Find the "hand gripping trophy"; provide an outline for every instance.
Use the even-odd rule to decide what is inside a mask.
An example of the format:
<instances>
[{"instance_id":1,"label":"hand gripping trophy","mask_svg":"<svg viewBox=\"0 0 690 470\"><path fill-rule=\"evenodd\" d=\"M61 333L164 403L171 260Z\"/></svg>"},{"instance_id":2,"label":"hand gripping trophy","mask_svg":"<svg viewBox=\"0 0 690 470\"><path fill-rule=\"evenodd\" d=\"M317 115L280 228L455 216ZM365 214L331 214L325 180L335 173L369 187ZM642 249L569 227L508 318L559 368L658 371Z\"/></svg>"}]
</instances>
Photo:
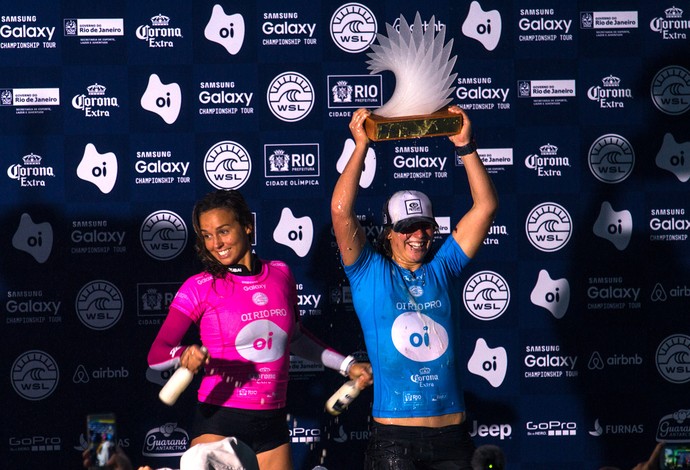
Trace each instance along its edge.
<instances>
[{"instance_id":1,"label":"hand gripping trophy","mask_svg":"<svg viewBox=\"0 0 690 470\"><path fill-rule=\"evenodd\" d=\"M378 43L371 46L372 52L366 54L370 58L367 62L371 75L386 70L393 71L395 78L395 89L389 101L375 111L365 122L365 127L368 137L374 141L406 139L457 134L462 126L462 116L441 109L453 100L451 95L456 87L452 86L458 74L451 74L457 57L450 57L453 40L444 45L445 28L435 35L435 19L432 15L425 31L418 11L411 26L401 15L398 32L393 26L386 24L388 37L377 34Z\"/></svg>"}]
</instances>

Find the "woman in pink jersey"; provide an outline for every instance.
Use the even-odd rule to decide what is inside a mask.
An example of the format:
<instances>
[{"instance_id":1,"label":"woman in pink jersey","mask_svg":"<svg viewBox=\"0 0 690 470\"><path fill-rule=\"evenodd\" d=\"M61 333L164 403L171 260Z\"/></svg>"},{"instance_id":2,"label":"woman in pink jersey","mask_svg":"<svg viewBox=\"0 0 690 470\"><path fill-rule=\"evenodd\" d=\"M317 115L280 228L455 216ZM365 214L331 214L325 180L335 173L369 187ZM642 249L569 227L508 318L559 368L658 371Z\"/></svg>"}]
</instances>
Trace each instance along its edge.
<instances>
[{"instance_id":1,"label":"woman in pink jersey","mask_svg":"<svg viewBox=\"0 0 690 470\"><path fill-rule=\"evenodd\" d=\"M203 366L204 374L198 393L198 404L193 427L191 445L218 441L232 435L247 444L256 452L261 470L288 470L292 468L286 407L290 351L312 361L320 362L348 377L358 380L361 388L372 382L369 364L355 361L352 356L345 357L316 340L298 322L296 283L288 266L283 262L262 260L252 253L250 239L253 229L252 213L239 191L218 190L207 195L196 204L193 211L193 223L196 236L196 250L205 267L204 271L189 278L178 291L167 316L149 352L148 363L154 369L167 369L174 365L181 365L196 373ZM199 345L180 345L192 324L198 325L201 341L208 352L204 354Z\"/></svg>"}]
</instances>

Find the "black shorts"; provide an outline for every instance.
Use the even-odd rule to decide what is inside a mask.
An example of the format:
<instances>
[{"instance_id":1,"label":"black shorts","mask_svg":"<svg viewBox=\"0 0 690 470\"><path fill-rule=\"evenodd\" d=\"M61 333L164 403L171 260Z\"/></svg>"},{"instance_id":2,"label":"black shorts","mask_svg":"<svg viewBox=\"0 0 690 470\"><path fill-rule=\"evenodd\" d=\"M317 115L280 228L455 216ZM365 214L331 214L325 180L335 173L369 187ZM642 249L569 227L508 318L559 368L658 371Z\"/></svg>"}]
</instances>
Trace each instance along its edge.
<instances>
[{"instance_id":1,"label":"black shorts","mask_svg":"<svg viewBox=\"0 0 690 470\"><path fill-rule=\"evenodd\" d=\"M230 437L235 437L253 449L256 454L271 450L289 442L289 430L287 420L287 413L285 409L269 410L249 410L225 407L198 402L192 429L192 439L204 434L213 434Z\"/></svg>"},{"instance_id":2,"label":"black shorts","mask_svg":"<svg viewBox=\"0 0 690 470\"><path fill-rule=\"evenodd\" d=\"M376 422L372 422L369 442L365 458L365 470L472 470L471 461L475 446L470 436L467 421L461 424L437 428L386 425Z\"/></svg>"}]
</instances>

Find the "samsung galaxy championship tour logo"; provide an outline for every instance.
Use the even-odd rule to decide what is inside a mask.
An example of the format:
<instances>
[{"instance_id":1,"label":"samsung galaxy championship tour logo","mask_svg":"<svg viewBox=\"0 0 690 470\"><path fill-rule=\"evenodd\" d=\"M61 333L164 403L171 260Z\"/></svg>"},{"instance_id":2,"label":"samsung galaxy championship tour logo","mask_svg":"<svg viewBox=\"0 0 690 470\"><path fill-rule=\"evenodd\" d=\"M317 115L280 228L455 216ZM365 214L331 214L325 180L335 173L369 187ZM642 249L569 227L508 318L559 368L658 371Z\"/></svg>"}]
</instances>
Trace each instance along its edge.
<instances>
[{"instance_id":1,"label":"samsung galaxy championship tour logo","mask_svg":"<svg viewBox=\"0 0 690 470\"><path fill-rule=\"evenodd\" d=\"M377 28L377 22L375 16L369 8L359 3L347 3L338 8L333 14L330 21L330 31L331 37L335 44L342 50L348 53L358 53L364 51L373 43L376 38Z\"/></svg>"}]
</instances>

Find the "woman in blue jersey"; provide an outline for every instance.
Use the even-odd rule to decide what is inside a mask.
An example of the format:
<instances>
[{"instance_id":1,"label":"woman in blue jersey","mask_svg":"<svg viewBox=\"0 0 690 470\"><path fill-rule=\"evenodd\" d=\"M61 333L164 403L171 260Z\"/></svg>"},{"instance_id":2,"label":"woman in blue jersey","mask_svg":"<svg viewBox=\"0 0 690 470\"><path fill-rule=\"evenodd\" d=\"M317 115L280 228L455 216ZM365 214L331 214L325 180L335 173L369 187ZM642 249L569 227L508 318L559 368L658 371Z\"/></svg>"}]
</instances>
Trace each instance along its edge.
<instances>
[{"instance_id":1,"label":"woman in blue jersey","mask_svg":"<svg viewBox=\"0 0 690 470\"><path fill-rule=\"evenodd\" d=\"M368 470L449 469L469 469L474 446L465 424L465 408L461 380L461 363L458 331L461 300L460 273L482 245L498 207L498 199L494 186L477 153L469 118L461 108L452 105L448 110L462 115L464 124L460 132L449 137L464 165L473 205L461 218L450 235L431 257L430 250L437 225L429 198L419 191L407 190L394 193L385 204L380 249L376 251L368 241L355 213L355 203L369 143L363 125L370 112L362 108L353 113L350 129L355 142L355 148L333 191L331 206L333 226L343 265L351 286L354 305L361 324L374 377L373 421L364 467Z\"/></svg>"}]
</instances>

